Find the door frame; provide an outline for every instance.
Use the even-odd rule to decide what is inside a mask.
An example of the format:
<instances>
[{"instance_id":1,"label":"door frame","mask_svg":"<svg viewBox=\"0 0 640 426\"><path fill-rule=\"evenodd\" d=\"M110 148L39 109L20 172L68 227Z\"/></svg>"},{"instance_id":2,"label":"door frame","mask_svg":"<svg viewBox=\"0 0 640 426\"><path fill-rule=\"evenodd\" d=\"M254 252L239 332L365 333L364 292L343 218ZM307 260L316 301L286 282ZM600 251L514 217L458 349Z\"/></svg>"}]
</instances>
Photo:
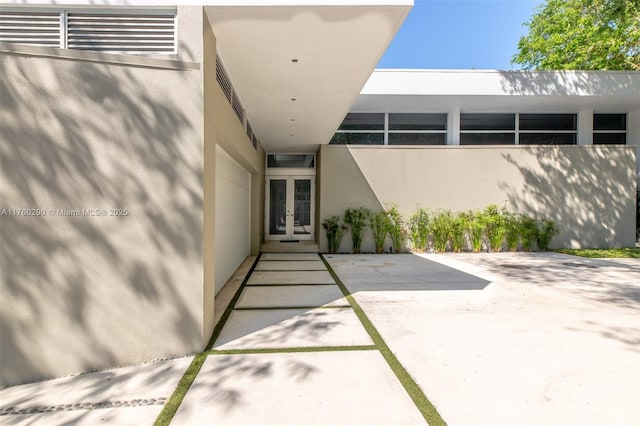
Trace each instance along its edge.
<instances>
[{"instance_id":1,"label":"door frame","mask_svg":"<svg viewBox=\"0 0 640 426\"><path fill-rule=\"evenodd\" d=\"M291 240L310 241L315 241L315 213L316 205L315 192L316 188L315 181L315 174L311 174L307 168L300 174L298 170L294 171L292 170L288 173L274 173L265 176L265 208L264 227L265 231L264 236L265 241ZM298 180L305 179L310 180L310 217L309 234L294 234L293 213L287 212L286 217L286 229L285 234L269 234L270 216L270 184L271 180L286 180L286 198L287 210L293 210L293 204L295 200L295 187L294 183L297 178Z\"/></svg>"}]
</instances>

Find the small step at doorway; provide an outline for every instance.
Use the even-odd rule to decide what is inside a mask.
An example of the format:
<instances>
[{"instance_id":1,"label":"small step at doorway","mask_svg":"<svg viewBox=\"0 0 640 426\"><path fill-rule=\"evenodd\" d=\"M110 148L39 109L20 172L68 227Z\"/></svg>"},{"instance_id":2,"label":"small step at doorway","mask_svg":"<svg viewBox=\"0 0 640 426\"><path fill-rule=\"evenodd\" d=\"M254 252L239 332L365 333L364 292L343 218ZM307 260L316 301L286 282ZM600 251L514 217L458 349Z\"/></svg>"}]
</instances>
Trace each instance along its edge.
<instances>
[{"instance_id":1,"label":"small step at doorway","mask_svg":"<svg viewBox=\"0 0 640 426\"><path fill-rule=\"evenodd\" d=\"M265 241L260 248L263 253L319 253L319 245L314 241L283 241L274 240L270 241Z\"/></svg>"}]
</instances>

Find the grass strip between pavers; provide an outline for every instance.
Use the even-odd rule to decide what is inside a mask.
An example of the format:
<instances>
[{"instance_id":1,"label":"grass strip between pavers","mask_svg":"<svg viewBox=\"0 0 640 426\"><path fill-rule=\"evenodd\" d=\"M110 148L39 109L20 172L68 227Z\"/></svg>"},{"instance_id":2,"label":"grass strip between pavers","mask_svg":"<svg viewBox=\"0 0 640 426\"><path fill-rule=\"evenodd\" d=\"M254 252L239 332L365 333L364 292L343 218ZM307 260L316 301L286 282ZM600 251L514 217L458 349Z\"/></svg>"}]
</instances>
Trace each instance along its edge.
<instances>
[{"instance_id":1,"label":"grass strip between pavers","mask_svg":"<svg viewBox=\"0 0 640 426\"><path fill-rule=\"evenodd\" d=\"M320 352L355 351L379 350L375 345L361 345L359 346L334 346L312 347L300 347L278 348L246 349L230 349L226 350L222 349L213 349L206 354L213 356L222 355L234 355L257 354L271 354L294 353Z\"/></svg>"},{"instance_id":2,"label":"grass strip between pavers","mask_svg":"<svg viewBox=\"0 0 640 426\"><path fill-rule=\"evenodd\" d=\"M243 311L266 310L303 310L322 309L339 309L352 308L348 305L322 305L320 306L292 306L270 307L237 307L233 309L236 311Z\"/></svg>"},{"instance_id":3,"label":"grass strip between pavers","mask_svg":"<svg viewBox=\"0 0 640 426\"><path fill-rule=\"evenodd\" d=\"M269 287L278 286L282 287L291 286L333 286L337 284L335 283L280 283L261 283L257 284L253 283L254 284L246 284L245 287Z\"/></svg>"},{"instance_id":4,"label":"grass strip between pavers","mask_svg":"<svg viewBox=\"0 0 640 426\"><path fill-rule=\"evenodd\" d=\"M426 396L404 367L395 356L372 323L366 315L363 310L340 279L324 256L320 254L319 256L343 293L344 296L351 305L355 313L372 339L374 343L388 364L427 422L429 426L446 426L446 422L442 418L435 407Z\"/></svg>"},{"instance_id":5,"label":"grass strip between pavers","mask_svg":"<svg viewBox=\"0 0 640 426\"><path fill-rule=\"evenodd\" d=\"M205 352L197 354L192 362L184 374L175 390L169 399L165 404L153 426L164 426L169 425L200 370L206 359L208 351L210 351L213 344L221 332L223 327L231 314L235 305L239 299L245 285L259 261L262 253L259 253L255 260L224 312L215 326L210 339L206 347Z\"/></svg>"},{"instance_id":6,"label":"grass strip between pavers","mask_svg":"<svg viewBox=\"0 0 640 426\"><path fill-rule=\"evenodd\" d=\"M327 270L325 269L274 269L256 269L257 272L324 272Z\"/></svg>"},{"instance_id":7,"label":"grass strip between pavers","mask_svg":"<svg viewBox=\"0 0 640 426\"><path fill-rule=\"evenodd\" d=\"M169 425L175 415L185 396L199 372L207 356L206 353L198 353L195 357L181 379L172 395L163 407L154 424L154 426L165 426Z\"/></svg>"}]
</instances>

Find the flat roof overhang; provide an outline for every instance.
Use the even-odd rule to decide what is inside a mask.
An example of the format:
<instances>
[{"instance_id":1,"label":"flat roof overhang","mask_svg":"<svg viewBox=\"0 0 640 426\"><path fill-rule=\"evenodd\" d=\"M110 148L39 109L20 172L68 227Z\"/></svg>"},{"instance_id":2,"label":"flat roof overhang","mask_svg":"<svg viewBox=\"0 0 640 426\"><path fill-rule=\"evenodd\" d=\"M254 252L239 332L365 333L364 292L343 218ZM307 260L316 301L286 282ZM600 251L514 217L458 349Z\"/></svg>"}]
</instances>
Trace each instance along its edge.
<instances>
[{"instance_id":1,"label":"flat roof overhang","mask_svg":"<svg viewBox=\"0 0 640 426\"><path fill-rule=\"evenodd\" d=\"M330 1L321 5L300 1L294 6L287 6L293 2L279 1L279 5L255 6L205 5L205 11L217 40L217 50L246 112L255 133L268 152L315 152L320 144L327 144L355 100L411 8L413 1L372 1L363 2Z\"/></svg>"},{"instance_id":2,"label":"flat roof overhang","mask_svg":"<svg viewBox=\"0 0 640 426\"><path fill-rule=\"evenodd\" d=\"M504 71L482 70L403 70L381 69L373 73L352 107L352 112L446 112L452 109L459 109L463 112L530 112L567 113L593 109L597 113L625 112L640 108L640 73L623 71Z\"/></svg>"}]
</instances>

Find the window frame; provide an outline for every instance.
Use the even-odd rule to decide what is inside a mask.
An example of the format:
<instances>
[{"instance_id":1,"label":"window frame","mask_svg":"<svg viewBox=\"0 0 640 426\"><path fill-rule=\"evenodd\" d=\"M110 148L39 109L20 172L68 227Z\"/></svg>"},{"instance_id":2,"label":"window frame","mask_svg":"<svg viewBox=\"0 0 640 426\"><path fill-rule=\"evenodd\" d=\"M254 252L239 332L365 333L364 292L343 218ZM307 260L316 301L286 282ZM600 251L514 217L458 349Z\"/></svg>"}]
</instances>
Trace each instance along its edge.
<instances>
[{"instance_id":1,"label":"window frame","mask_svg":"<svg viewBox=\"0 0 640 426\"><path fill-rule=\"evenodd\" d=\"M593 137L592 141L593 145L627 145L628 137L627 138L629 125L628 113L593 113L593 127L592 131ZM624 130L602 129L596 129L595 119L597 115L615 115L624 116ZM608 135L617 134L617 135L624 134L624 143L620 144L618 143L595 143L595 135L598 134L610 134Z\"/></svg>"},{"instance_id":2,"label":"window frame","mask_svg":"<svg viewBox=\"0 0 640 426\"><path fill-rule=\"evenodd\" d=\"M488 112L480 112L466 111L460 113L460 122L463 114L476 114L480 115L484 114L488 115L497 114L514 115L514 129L498 130L494 129L484 130L480 129L468 130L463 130L461 124L460 133L460 146L497 146L520 145L578 145L578 113L533 113L527 112L523 113L519 112L512 113L496 112L486 113ZM574 115L575 125L575 130L555 130L551 129L537 130L523 130L520 126L520 119L522 115ZM575 142L571 144L526 144L520 142L520 136L524 134L573 134ZM514 144L462 144L462 134L514 134Z\"/></svg>"},{"instance_id":3,"label":"window frame","mask_svg":"<svg viewBox=\"0 0 640 426\"><path fill-rule=\"evenodd\" d=\"M374 146L394 146L398 147L403 146L441 146L446 145L448 130L448 113L436 112L438 113L412 112L386 112L382 113L378 112L349 112L349 114L384 114L384 125L382 130L378 129L372 130L344 130L339 128L334 134L332 141L336 134L383 134L383 144L332 144L330 140L329 144L334 145L351 145ZM417 129L413 130L391 130L389 123L389 114L422 114L427 115L431 114L436 115L445 115L444 129L438 130L421 130ZM435 145L433 144L389 144L389 134L440 134L444 135L443 139L444 143Z\"/></svg>"},{"instance_id":4,"label":"window frame","mask_svg":"<svg viewBox=\"0 0 640 426\"><path fill-rule=\"evenodd\" d=\"M460 123L459 136L460 146L501 146L518 145L518 113L490 112L464 112L460 111ZM462 117L464 114L485 115L508 115L513 116L514 122L513 129L462 129ZM482 143L478 144L470 144L462 142L463 134L488 134L486 135L495 134L510 134L514 135L513 143L503 144L486 144Z\"/></svg>"}]
</instances>

